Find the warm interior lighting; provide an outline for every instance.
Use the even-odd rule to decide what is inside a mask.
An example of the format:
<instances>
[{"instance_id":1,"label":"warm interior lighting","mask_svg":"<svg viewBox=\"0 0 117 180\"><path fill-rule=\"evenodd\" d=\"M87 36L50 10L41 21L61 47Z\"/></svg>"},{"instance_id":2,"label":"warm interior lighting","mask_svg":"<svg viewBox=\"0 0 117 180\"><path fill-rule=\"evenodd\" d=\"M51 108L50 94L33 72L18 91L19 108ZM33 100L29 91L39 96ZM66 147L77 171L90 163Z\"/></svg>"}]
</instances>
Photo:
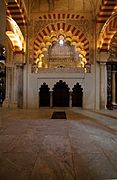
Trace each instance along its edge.
<instances>
[{"instance_id":1,"label":"warm interior lighting","mask_svg":"<svg viewBox=\"0 0 117 180\"><path fill-rule=\"evenodd\" d=\"M60 39L59 44L62 45L64 44L64 40L62 39Z\"/></svg>"},{"instance_id":2,"label":"warm interior lighting","mask_svg":"<svg viewBox=\"0 0 117 180\"><path fill-rule=\"evenodd\" d=\"M42 68L42 61L39 61L38 66L38 68Z\"/></svg>"},{"instance_id":3,"label":"warm interior lighting","mask_svg":"<svg viewBox=\"0 0 117 180\"><path fill-rule=\"evenodd\" d=\"M60 46L64 46L64 43L72 47L73 48L72 46L74 46L74 50L77 55L77 57L75 56L77 63L76 67L84 68L86 63L87 63L86 55L87 53L85 49L84 44L79 40L78 36L74 36L71 32L72 31L65 32L61 29L58 31L51 31L50 36L44 36L43 42L39 44L39 48L37 52L35 57L35 61L37 65L38 68L44 67L48 68L48 62L46 62L45 58L46 54L48 56L49 53L46 51L49 51L50 46L55 45L53 44L59 43Z\"/></svg>"},{"instance_id":4,"label":"warm interior lighting","mask_svg":"<svg viewBox=\"0 0 117 180\"><path fill-rule=\"evenodd\" d=\"M22 43L19 38L19 37L15 35L12 31L6 31L7 36L8 36L12 43L14 47L18 47L20 49L18 50L22 50Z\"/></svg>"},{"instance_id":5,"label":"warm interior lighting","mask_svg":"<svg viewBox=\"0 0 117 180\"><path fill-rule=\"evenodd\" d=\"M8 36L12 43L14 47L16 47L20 50L24 49L25 43L24 42L24 38L20 29L16 22L10 17L7 17L7 28L6 35Z\"/></svg>"}]
</instances>

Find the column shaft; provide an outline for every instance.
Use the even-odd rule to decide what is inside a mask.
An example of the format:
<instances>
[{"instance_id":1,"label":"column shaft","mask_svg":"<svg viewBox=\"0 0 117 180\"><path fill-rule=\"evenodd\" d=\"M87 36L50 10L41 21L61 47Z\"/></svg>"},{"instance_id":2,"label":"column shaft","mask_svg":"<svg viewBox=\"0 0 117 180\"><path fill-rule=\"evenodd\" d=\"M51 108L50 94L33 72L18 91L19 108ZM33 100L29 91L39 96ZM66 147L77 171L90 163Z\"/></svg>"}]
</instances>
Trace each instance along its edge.
<instances>
[{"instance_id":1,"label":"column shaft","mask_svg":"<svg viewBox=\"0 0 117 180\"><path fill-rule=\"evenodd\" d=\"M105 109L106 105L107 97L107 86L106 88L107 84L106 86L107 82L107 78L106 67L106 63L100 63L100 107L101 109Z\"/></svg>"},{"instance_id":2,"label":"column shaft","mask_svg":"<svg viewBox=\"0 0 117 180\"><path fill-rule=\"evenodd\" d=\"M112 103L113 105L116 104L116 82L115 78L116 72L114 70L112 73Z\"/></svg>"},{"instance_id":3,"label":"column shaft","mask_svg":"<svg viewBox=\"0 0 117 180\"><path fill-rule=\"evenodd\" d=\"M69 107L72 107L72 92L70 92L69 95Z\"/></svg>"},{"instance_id":4,"label":"column shaft","mask_svg":"<svg viewBox=\"0 0 117 180\"><path fill-rule=\"evenodd\" d=\"M50 93L50 107L53 107L53 97L52 96L53 92L51 90Z\"/></svg>"}]
</instances>

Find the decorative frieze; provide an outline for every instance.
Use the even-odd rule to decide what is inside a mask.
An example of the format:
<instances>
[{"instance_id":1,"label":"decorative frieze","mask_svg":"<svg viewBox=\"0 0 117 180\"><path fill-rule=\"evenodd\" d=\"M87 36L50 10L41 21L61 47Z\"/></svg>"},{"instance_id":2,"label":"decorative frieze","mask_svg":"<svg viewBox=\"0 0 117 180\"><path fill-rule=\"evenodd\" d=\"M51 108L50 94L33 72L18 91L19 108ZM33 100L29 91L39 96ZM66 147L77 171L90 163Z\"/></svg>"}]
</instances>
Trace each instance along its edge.
<instances>
[{"instance_id":1,"label":"decorative frieze","mask_svg":"<svg viewBox=\"0 0 117 180\"><path fill-rule=\"evenodd\" d=\"M32 73L64 73L62 74L67 73L85 73L85 69L83 68L61 68L63 67L57 68L39 68L37 72L36 69L33 65L32 67Z\"/></svg>"}]
</instances>

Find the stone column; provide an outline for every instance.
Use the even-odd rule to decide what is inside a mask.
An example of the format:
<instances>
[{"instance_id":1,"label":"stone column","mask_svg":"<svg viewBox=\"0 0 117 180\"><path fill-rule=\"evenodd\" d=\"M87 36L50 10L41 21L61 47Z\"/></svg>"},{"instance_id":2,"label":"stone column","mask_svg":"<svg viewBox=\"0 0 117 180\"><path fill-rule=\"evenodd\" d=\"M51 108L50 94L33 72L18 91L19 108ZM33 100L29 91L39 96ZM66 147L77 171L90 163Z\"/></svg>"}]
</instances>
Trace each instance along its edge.
<instances>
[{"instance_id":1,"label":"stone column","mask_svg":"<svg viewBox=\"0 0 117 180\"><path fill-rule=\"evenodd\" d=\"M17 66L14 66L12 73L12 83L11 81L12 85L12 89L11 100L10 107L13 108L17 108L18 104L17 105L18 101L17 103L18 97L17 98L18 94L18 83L17 70Z\"/></svg>"},{"instance_id":2,"label":"stone column","mask_svg":"<svg viewBox=\"0 0 117 180\"><path fill-rule=\"evenodd\" d=\"M53 107L53 95L52 97L53 93L52 90L51 92L50 90L50 107Z\"/></svg>"},{"instance_id":3,"label":"stone column","mask_svg":"<svg viewBox=\"0 0 117 180\"><path fill-rule=\"evenodd\" d=\"M11 106L11 107L16 108L18 107L21 108L23 107L23 67L24 57L24 53L21 51L17 51L19 52L14 52L14 64L13 79L13 98L12 98L13 100Z\"/></svg>"},{"instance_id":4,"label":"stone column","mask_svg":"<svg viewBox=\"0 0 117 180\"><path fill-rule=\"evenodd\" d=\"M107 64L107 108L110 110L112 110L112 65L109 61Z\"/></svg>"},{"instance_id":5,"label":"stone column","mask_svg":"<svg viewBox=\"0 0 117 180\"><path fill-rule=\"evenodd\" d=\"M72 107L72 92L70 92L69 95L69 107Z\"/></svg>"},{"instance_id":6,"label":"stone column","mask_svg":"<svg viewBox=\"0 0 117 180\"><path fill-rule=\"evenodd\" d=\"M13 79L12 75L13 67L9 65L6 64L6 92L5 99L3 103L3 108L7 108L10 107L10 104L12 100L12 96L13 86L13 81L12 77Z\"/></svg>"},{"instance_id":7,"label":"stone column","mask_svg":"<svg viewBox=\"0 0 117 180\"><path fill-rule=\"evenodd\" d=\"M106 63L100 63L100 107L101 109L105 109L106 108L107 94L107 76L106 67Z\"/></svg>"},{"instance_id":8,"label":"stone column","mask_svg":"<svg viewBox=\"0 0 117 180\"><path fill-rule=\"evenodd\" d=\"M18 80L17 78L18 82L18 100L17 98L18 103L18 107L21 108L23 107L23 66L22 65L18 65L17 68L17 72Z\"/></svg>"},{"instance_id":9,"label":"stone column","mask_svg":"<svg viewBox=\"0 0 117 180\"><path fill-rule=\"evenodd\" d=\"M99 83L97 87L96 85L96 88L100 88L100 107L101 109L105 109L106 108L107 100L107 73L106 64L109 57L109 55L108 51L106 51L104 52L99 50L97 53L97 60L100 64L100 85ZM96 97L96 94L95 95Z\"/></svg>"},{"instance_id":10,"label":"stone column","mask_svg":"<svg viewBox=\"0 0 117 180\"><path fill-rule=\"evenodd\" d=\"M115 105L116 103L116 78L115 80L116 71L112 71L112 104Z\"/></svg>"}]
</instances>

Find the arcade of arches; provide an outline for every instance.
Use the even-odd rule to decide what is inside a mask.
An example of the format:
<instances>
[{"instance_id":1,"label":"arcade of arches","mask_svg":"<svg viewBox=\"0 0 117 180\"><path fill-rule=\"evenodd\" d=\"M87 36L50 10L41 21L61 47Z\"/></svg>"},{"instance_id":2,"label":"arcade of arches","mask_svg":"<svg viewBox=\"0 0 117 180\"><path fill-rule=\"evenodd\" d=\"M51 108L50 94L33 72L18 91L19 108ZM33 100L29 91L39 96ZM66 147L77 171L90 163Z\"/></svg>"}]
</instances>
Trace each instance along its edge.
<instances>
[{"instance_id":1,"label":"arcade of arches","mask_svg":"<svg viewBox=\"0 0 117 180\"><path fill-rule=\"evenodd\" d=\"M77 83L73 88L71 93L69 90L69 88L67 84L61 80L55 84L53 89L54 90L50 92L48 87L49 86L44 83L43 84L40 89L39 94L39 103L40 107L82 107L82 96L83 94L81 86Z\"/></svg>"},{"instance_id":2,"label":"arcade of arches","mask_svg":"<svg viewBox=\"0 0 117 180\"><path fill-rule=\"evenodd\" d=\"M117 108L117 0L85 0L81 1L77 0L66 0L62 1L54 0L50 1L44 0L1 0L0 3L0 79L0 106L4 107L21 108L57 107L81 107L87 109L110 109Z\"/></svg>"}]
</instances>

